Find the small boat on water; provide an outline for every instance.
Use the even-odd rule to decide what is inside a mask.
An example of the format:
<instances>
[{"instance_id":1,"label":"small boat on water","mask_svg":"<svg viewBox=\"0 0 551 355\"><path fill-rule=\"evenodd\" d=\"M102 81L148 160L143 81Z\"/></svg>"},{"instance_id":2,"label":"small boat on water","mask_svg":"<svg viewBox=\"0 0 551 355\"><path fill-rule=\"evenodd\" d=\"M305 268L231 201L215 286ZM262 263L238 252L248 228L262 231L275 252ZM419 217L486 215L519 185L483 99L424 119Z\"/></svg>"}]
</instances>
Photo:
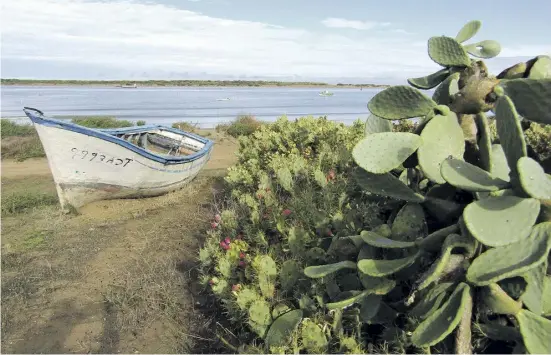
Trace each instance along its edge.
<instances>
[{"instance_id":1,"label":"small boat on water","mask_svg":"<svg viewBox=\"0 0 551 355\"><path fill-rule=\"evenodd\" d=\"M124 88L137 88L137 84L135 83L133 84L123 84L119 87Z\"/></svg>"},{"instance_id":2,"label":"small boat on water","mask_svg":"<svg viewBox=\"0 0 551 355\"><path fill-rule=\"evenodd\" d=\"M216 101L228 101L231 99L229 98L219 98L221 99L216 99Z\"/></svg>"},{"instance_id":3,"label":"small boat on water","mask_svg":"<svg viewBox=\"0 0 551 355\"><path fill-rule=\"evenodd\" d=\"M140 126L114 129L93 129L68 122L47 117L38 109L25 107L23 111L32 121L44 148L55 183L61 207L67 211L72 207L76 209L93 201L122 198L134 198L156 196L181 188L195 178L210 159L213 143L209 139L173 128L159 125Z\"/></svg>"},{"instance_id":4,"label":"small boat on water","mask_svg":"<svg viewBox=\"0 0 551 355\"><path fill-rule=\"evenodd\" d=\"M322 96L333 96L333 93L328 91L329 90L327 90L320 92L319 95Z\"/></svg>"}]
</instances>

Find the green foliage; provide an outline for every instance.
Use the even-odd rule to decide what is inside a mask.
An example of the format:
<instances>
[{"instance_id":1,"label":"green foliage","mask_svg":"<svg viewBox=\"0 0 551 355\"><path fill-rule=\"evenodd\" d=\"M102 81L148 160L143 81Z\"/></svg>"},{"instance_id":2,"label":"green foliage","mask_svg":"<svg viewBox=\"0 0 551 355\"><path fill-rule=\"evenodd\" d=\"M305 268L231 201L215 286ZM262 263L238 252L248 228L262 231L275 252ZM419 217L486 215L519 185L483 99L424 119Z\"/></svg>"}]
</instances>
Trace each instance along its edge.
<instances>
[{"instance_id":1,"label":"green foliage","mask_svg":"<svg viewBox=\"0 0 551 355\"><path fill-rule=\"evenodd\" d=\"M136 123L136 126L142 126L146 125L146 121L142 120L138 120Z\"/></svg>"},{"instance_id":2,"label":"green foliage","mask_svg":"<svg viewBox=\"0 0 551 355\"><path fill-rule=\"evenodd\" d=\"M36 134L34 127L30 124L16 124L13 120L7 119L0 119L0 128L1 138L12 137L31 136Z\"/></svg>"},{"instance_id":3,"label":"green foliage","mask_svg":"<svg viewBox=\"0 0 551 355\"><path fill-rule=\"evenodd\" d=\"M196 132L196 130L198 125L196 122L195 124L188 122L184 121L180 121L172 124L172 128L174 128L187 132L192 132L190 133Z\"/></svg>"},{"instance_id":4,"label":"green foliage","mask_svg":"<svg viewBox=\"0 0 551 355\"><path fill-rule=\"evenodd\" d=\"M27 191L23 192L13 193L2 197L2 201L1 208L2 214L8 215L22 213L32 209L43 206L54 205L58 203L58 196L54 193L43 193L32 191Z\"/></svg>"},{"instance_id":5,"label":"green foliage","mask_svg":"<svg viewBox=\"0 0 551 355\"><path fill-rule=\"evenodd\" d=\"M134 125L133 123L127 120L119 120L114 117L102 116L93 116L89 117L75 117L71 119L71 122L79 125L91 128L117 128L130 127Z\"/></svg>"},{"instance_id":6,"label":"green foliage","mask_svg":"<svg viewBox=\"0 0 551 355\"><path fill-rule=\"evenodd\" d=\"M545 57L537 57L496 77L491 75L483 62L469 57L490 58L501 52L498 42L488 40L464 45L481 28L478 20L466 24L454 38L444 36L428 39L429 56L444 68L428 77L409 79L410 86L395 86L379 92L367 105L371 113L365 124L346 128L323 119L304 118L292 123L283 118L240 140L237 166L230 168L227 178L237 222L233 231L223 228L211 235L218 242L226 236L246 234L242 244L233 241L231 250L218 251L202 272L219 280L211 286L236 324L247 318L248 329L240 339L261 338L273 326L274 337L258 339L266 351L285 353L331 353L362 350L366 343L376 351L387 346L400 353L485 353L490 343L502 352L550 352L549 253L551 249L550 166L545 164L542 156L549 153L549 131L536 123L549 124L548 66ZM221 278L228 284L241 285L242 291L220 290ZM245 268L231 253L247 249ZM418 90L437 87L432 99ZM273 318L289 325L285 331ZM529 78L531 68L538 63L538 70ZM495 117L486 117L488 111L495 111ZM390 125L392 120L400 120L400 125ZM405 123L416 117L417 124Z\"/></svg>"},{"instance_id":7,"label":"green foliage","mask_svg":"<svg viewBox=\"0 0 551 355\"><path fill-rule=\"evenodd\" d=\"M258 130L264 123L257 120L254 116L250 115L239 115L235 120L228 124L219 124L216 128L216 132L224 132L236 138L240 136L248 136L252 134Z\"/></svg>"}]
</instances>

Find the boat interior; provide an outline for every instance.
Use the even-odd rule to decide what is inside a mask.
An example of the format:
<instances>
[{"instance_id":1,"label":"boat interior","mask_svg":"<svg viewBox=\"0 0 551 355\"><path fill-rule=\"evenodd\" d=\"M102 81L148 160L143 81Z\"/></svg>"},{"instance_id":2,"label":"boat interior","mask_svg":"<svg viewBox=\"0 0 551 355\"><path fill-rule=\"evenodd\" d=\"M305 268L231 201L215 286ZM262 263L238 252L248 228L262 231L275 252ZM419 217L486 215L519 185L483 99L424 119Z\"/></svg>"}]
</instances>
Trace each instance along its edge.
<instances>
[{"instance_id":1,"label":"boat interior","mask_svg":"<svg viewBox=\"0 0 551 355\"><path fill-rule=\"evenodd\" d=\"M116 136L137 146L156 154L171 156L187 156L201 150L205 144L190 137L172 132L159 129L154 130L136 132L122 133L113 134Z\"/></svg>"}]
</instances>

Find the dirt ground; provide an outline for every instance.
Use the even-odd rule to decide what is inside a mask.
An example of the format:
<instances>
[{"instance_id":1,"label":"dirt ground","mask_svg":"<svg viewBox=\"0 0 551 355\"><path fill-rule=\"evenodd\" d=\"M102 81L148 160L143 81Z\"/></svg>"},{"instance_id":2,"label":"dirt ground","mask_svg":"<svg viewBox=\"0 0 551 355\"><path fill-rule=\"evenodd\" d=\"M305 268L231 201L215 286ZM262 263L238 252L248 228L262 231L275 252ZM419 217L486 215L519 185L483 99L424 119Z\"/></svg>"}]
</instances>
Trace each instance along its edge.
<instances>
[{"instance_id":1,"label":"dirt ground","mask_svg":"<svg viewBox=\"0 0 551 355\"><path fill-rule=\"evenodd\" d=\"M145 199L102 201L83 207L78 215L65 215L60 212L58 205L41 206L27 212L2 216L2 353L158 353L215 352L216 343L212 338L212 330L218 320L204 311L208 300L196 282L197 253L212 214L212 204L220 190L221 179L227 168L235 162L236 140L213 135L216 143L210 162L193 182L181 190L163 196ZM2 196L23 191L56 192L46 159L30 159L23 162L2 161Z\"/></svg>"}]
</instances>

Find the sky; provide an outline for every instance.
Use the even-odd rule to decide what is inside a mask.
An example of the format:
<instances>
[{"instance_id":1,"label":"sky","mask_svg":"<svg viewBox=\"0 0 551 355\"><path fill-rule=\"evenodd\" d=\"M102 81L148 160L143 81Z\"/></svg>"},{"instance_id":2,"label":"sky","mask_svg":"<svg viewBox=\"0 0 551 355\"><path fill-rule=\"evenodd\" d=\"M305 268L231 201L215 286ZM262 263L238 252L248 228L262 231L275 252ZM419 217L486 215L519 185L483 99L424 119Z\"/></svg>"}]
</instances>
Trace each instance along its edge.
<instances>
[{"instance_id":1,"label":"sky","mask_svg":"<svg viewBox=\"0 0 551 355\"><path fill-rule=\"evenodd\" d=\"M464 23L475 19L483 22L479 33L467 43L490 39L500 41L502 48L500 56L486 61L490 71L495 74L507 67L538 55L551 55L551 0L453 1L437 0L280 0L276 1L254 0L3 0L1 7L1 78L114 80L181 79L248 79L397 84L409 77L425 76L441 68L427 56L427 40L432 36L455 36Z\"/></svg>"}]
</instances>

